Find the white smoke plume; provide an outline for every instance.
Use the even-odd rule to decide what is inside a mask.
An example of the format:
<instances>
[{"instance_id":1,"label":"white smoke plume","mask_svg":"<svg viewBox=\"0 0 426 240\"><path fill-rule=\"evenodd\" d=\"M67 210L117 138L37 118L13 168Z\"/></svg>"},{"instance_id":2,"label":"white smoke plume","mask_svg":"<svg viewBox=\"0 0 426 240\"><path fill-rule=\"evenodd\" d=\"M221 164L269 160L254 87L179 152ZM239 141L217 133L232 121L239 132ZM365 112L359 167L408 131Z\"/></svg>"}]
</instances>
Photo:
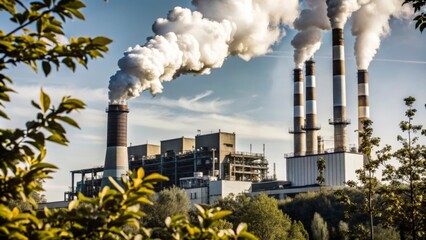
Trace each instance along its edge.
<instances>
[{"instance_id":1,"label":"white smoke plume","mask_svg":"<svg viewBox=\"0 0 426 240\"><path fill-rule=\"evenodd\" d=\"M359 69L367 69L370 63L380 47L381 39L389 35L391 30L389 24L391 17L401 18L405 19L412 18L412 11L408 5L408 4L401 7L404 0L371 0L370 2L364 5L356 12L352 15L352 34L356 37L355 46L354 46L357 65Z\"/></svg>"},{"instance_id":2,"label":"white smoke plume","mask_svg":"<svg viewBox=\"0 0 426 240\"><path fill-rule=\"evenodd\" d=\"M352 14L354 12L358 10L362 5L367 3L371 1L369 0L326 0L326 3L328 7L328 12L327 14L330 19L332 27L333 28L343 28L348 19Z\"/></svg>"},{"instance_id":3,"label":"white smoke plume","mask_svg":"<svg viewBox=\"0 0 426 240\"><path fill-rule=\"evenodd\" d=\"M317 0L305 0L306 8L302 10L300 16L294 21L294 27L300 31L296 34L291 43L294 48L294 60L297 68L301 68L304 62L313 56L316 51L320 48L321 44L322 35L321 30L331 30L330 22L327 16L327 6L325 1Z\"/></svg>"},{"instance_id":4,"label":"white smoke plume","mask_svg":"<svg viewBox=\"0 0 426 240\"><path fill-rule=\"evenodd\" d=\"M151 38L142 46L136 46L127 50L118 62L119 70L111 77L109 87L109 98L111 103L122 103L131 98L138 96L145 90L150 90L152 94L161 93L163 88L162 83L176 78L181 74L209 74L211 69L221 67L226 58L230 55L236 55L246 60L265 54L270 51L272 45L276 43L285 35L284 26L291 26L298 14L298 0L279 1L275 0L192 0L197 11L192 11L186 8L176 7L168 13L166 18L157 19L153 26L155 36Z\"/></svg>"}]
</instances>

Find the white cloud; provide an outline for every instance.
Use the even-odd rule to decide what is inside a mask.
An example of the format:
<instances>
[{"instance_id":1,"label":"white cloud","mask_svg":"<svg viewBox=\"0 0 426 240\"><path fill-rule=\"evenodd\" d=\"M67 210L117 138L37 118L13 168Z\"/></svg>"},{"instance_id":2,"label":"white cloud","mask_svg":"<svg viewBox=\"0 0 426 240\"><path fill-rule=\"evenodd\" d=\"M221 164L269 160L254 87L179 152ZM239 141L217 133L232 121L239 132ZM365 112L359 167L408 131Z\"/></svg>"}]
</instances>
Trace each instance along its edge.
<instances>
[{"instance_id":1,"label":"white cloud","mask_svg":"<svg viewBox=\"0 0 426 240\"><path fill-rule=\"evenodd\" d=\"M209 96L213 95L214 91L209 90L192 97L182 97L178 99L172 99L165 97L161 97L154 101L145 101L137 100L135 101L140 102L145 105L147 104L159 106L171 109L182 109L194 112L210 113L213 112L215 113L222 112L226 109L226 107L233 102L229 100L221 100L220 98L216 98L211 100L206 100Z\"/></svg>"},{"instance_id":2,"label":"white cloud","mask_svg":"<svg viewBox=\"0 0 426 240\"><path fill-rule=\"evenodd\" d=\"M262 121L255 121L246 116L234 115L228 115L216 113L202 113L192 112L184 114L180 113L176 113L164 109L159 111L151 108L150 109L144 108L134 108L129 116L129 125L133 128L142 127L166 130L184 132L195 132L195 130L200 129L204 132L212 130L217 132L219 128L225 131L230 131L238 133L238 138L255 139L264 139L287 140L290 138L284 129L282 123Z\"/></svg>"},{"instance_id":3,"label":"white cloud","mask_svg":"<svg viewBox=\"0 0 426 240\"><path fill-rule=\"evenodd\" d=\"M107 97L107 89L97 88L84 88L73 86L45 86L47 87L42 87L44 92L48 94L53 101L58 101L64 96L71 96L75 98L79 98L88 103L98 102L102 102L106 103L108 98ZM13 88L18 94L12 94L12 100L20 101L24 100L29 102L33 98L37 103L40 91L40 85L33 84L35 85L14 85Z\"/></svg>"}]
</instances>

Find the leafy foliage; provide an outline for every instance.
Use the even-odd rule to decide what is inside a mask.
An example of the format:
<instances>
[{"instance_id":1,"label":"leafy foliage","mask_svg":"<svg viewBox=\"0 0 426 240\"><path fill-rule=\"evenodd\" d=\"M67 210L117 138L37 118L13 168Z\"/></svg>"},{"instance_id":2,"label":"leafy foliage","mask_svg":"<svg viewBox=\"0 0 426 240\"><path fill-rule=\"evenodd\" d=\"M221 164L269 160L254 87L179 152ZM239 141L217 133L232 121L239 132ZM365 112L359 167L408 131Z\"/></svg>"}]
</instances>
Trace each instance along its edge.
<instances>
[{"instance_id":1,"label":"leafy foliage","mask_svg":"<svg viewBox=\"0 0 426 240\"><path fill-rule=\"evenodd\" d=\"M67 146L68 141L64 124L79 128L77 122L68 116L70 113L84 109L86 104L79 100L66 95L57 105L52 104L50 97L41 89L39 102L30 102L38 111L34 120L28 121L23 129L0 129L0 239L152 239L152 235L156 230L165 233L165 239L258 239L248 231L246 224L240 224L235 231L227 228L222 224L220 229L215 225L231 212L222 211L218 208L210 209L199 207L198 224L190 224L185 215L168 218L163 228L146 228L139 223L146 214L140 210L141 206L153 204L149 197L154 193L154 184L167 179L159 174L145 175L143 169L128 173L127 177L122 177L120 184L110 177L114 189L105 186L96 198L88 198L80 194L77 199L69 203L68 208L37 212L38 208L37 203L41 200L37 193L43 190L41 182L49 177L56 167L43 161L47 152L46 145L48 141ZM112 41L105 37L83 37L71 38L68 43L62 43L58 39L64 38L63 24L66 20L77 19L84 20L84 15L79 11L86 6L79 0L44 0L40 1L0 0L0 12L8 17L14 27L9 30L0 30L0 118L9 119L4 109L5 103L10 101L12 79L3 73L9 66L21 64L29 65L36 73L40 66L45 75L49 75L53 65L57 69L63 65L74 71L77 64L87 67L88 60L100 57L109 50L107 45Z\"/></svg>"},{"instance_id":2,"label":"leafy foliage","mask_svg":"<svg viewBox=\"0 0 426 240\"><path fill-rule=\"evenodd\" d=\"M307 233L302 224L298 221L293 221L279 209L278 208L278 201L263 194L250 198L242 194L235 196L230 196L224 199L219 200L215 205L227 210L231 210L235 213L225 219L234 224L241 222L247 223L250 231L261 239L297 239L292 236L301 236L306 237Z\"/></svg>"},{"instance_id":3,"label":"leafy foliage","mask_svg":"<svg viewBox=\"0 0 426 240\"><path fill-rule=\"evenodd\" d=\"M421 31L419 32L423 32L423 31L426 27L426 14L425 9L426 1L422 0L405 0L403 3L403 5L408 4L412 4L413 9L415 14L416 14L413 20L416 21L415 27Z\"/></svg>"},{"instance_id":4,"label":"leafy foliage","mask_svg":"<svg viewBox=\"0 0 426 240\"><path fill-rule=\"evenodd\" d=\"M314 213L314 217L313 217L311 225L311 229L313 237L314 240L328 240L329 238L329 236L327 224L321 216L320 214L316 213Z\"/></svg>"},{"instance_id":5,"label":"leafy foliage","mask_svg":"<svg viewBox=\"0 0 426 240\"><path fill-rule=\"evenodd\" d=\"M302 222L298 221L293 221L288 235L288 239L296 239L300 240L309 239L309 235L307 231L305 229Z\"/></svg>"},{"instance_id":6,"label":"leafy foliage","mask_svg":"<svg viewBox=\"0 0 426 240\"><path fill-rule=\"evenodd\" d=\"M107 45L112 42L110 39L101 36L92 38L90 37L83 37L71 38L66 44L58 39L66 39L63 30L63 24L68 20L79 19L84 21L84 17L80 10L86 6L81 0L49 0L25 2L18 0L13 1L7 0L0 0L0 12L5 15L4 19L9 18L12 26L11 29L0 29L0 106L4 107L3 102L10 101L9 93L14 91L9 85L13 83L12 79L2 72L11 65L15 66L22 63L30 67L37 73L40 63L43 72L46 76L50 74L53 65L57 70L63 65L74 71L78 63L87 68L88 60L96 58L103 57L103 53L108 51ZM0 109L0 116L4 118L8 118L5 112Z\"/></svg>"},{"instance_id":7,"label":"leafy foliage","mask_svg":"<svg viewBox=\"0 0 426 240\"><path fill-rule=\"evenodd\" d=\"M320 192L314 192L302 193L297 195L293 198L288 198L280 202L279 208L292 219L302 222L305 228L309 233L312 238L311 223L315 212L319 213L327 222L330 229L330 236L332 239L336 238L335 234L331 232L331 228L337 228L339 221L345 218L344 213L346 209L344 204L337 201L336 196L330 191L324 191Z\"/></svg>"},{"instance_id":8,"label":"leafy foliage","mask_svg":"<svg viewBox=\"0 0 426 240\"><path fill-rule=\"evenodd\" d=\"M168 217L166 220L166 227L165 232L169 234L163 239L221 239L225 240L230 239L243 239L254 240L258 239L257 237L247 231L247 224L243 223L240 223L235 231L231 229L223 229L218 227L219 221L233 212L226 210L221 210L218 207L209 209L196 204L195 206L199 212L198 219L198 223L195 225L191 224L186 216L179 215L172 217Z\"/></svg>"},{"instance_id":9,"label":"leafy foliage","mask_svg":"<svg viewBox=\"0 0 426 240\"><path fill-rule=\"evenodd\" d=\"M316 179L318 183L320 186L321 192L322 190L322 184L323 186L325 182L324 173L326 166L326 162L324 158L322 157L320 157L317 161L318 176Z\"/></svg>"},{"instance_id":10,"label":"leafy foliage","mask_svg":"<svg viewBox=\"0 0 426 240\"><path fill-rule=\"evenodd\" d=\"M389 224L396 224L402 234L411 235L412 240L426 237L426 223L424 220L426 216L425 208L426 204L426 146L419 144L420 136L426 136L426 130L420 125L413 124L414 118L417 111L413 106L415 99L414 97L409 97L404 99L407 109L405 113L407 120L400 122L400 128L402 132L406 134L406 138L400 135L396 139L401 143L402 147L393 154L400 165L396 167L388 163L383 173L384 180L388 181L389 185L384 193L385 199L384 205L386 206L384 213Z\"/></svg>"},{"instance_id":11,"label":"leafy foliage","mask_svg":"<svg viewBox=\"0 0 426 240\"><path fill-rule=\"evenodd\" d=\"M361 202L352 201L345 191L340 190L336 192L339 200L347 205L349 213L358 212L364 213L369 216L368 224L370 228L367 230L359 224L357 229L352 230L352 234L359 235L369 235L369 239L374 239L374 218L381 216L381 209L378 201L379 187L379 181L376 176L378 168L390 159L391 155L390 151L391 147L387 146L382 149L375 152L375 158L373 158L373 152L375 147L379 147L380 138L376 137L373 137L372 121L368 119L361 120L362 130L358 133L361 140L359 148L360 153L364 154L364 168L356 170L357 177L358 182L352 181L348 181L347 184L349 187L358 189L363 194L363 198Z\"/></svg>"},{"instance_id":12,"label":"leafy foliage","mask_svg":"<svg viewBox=\"0 0 426 240\"><path fill-rule=\"evenodd\" d=\"M181 215L187 216L190 209L190 202L184 190L175 186L163 190L151 198L153 205L146 205L141 208L147 214L143 219L144 225L150 227L165 227L165 220L168 216Z\"/></svg>"}]
</instances>

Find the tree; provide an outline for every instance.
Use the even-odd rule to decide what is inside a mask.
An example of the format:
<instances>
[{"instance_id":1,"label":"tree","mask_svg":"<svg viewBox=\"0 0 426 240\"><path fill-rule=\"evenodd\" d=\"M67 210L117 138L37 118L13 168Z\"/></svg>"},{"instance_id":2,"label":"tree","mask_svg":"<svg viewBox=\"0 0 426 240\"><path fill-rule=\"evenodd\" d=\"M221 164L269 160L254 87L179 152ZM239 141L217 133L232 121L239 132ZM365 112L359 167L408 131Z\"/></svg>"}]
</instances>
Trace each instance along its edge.
<instances>
[{"instance_id":1,"label":"tree","mask_svg":"<svg viewBox=\"0 0 426 240\"><path fill-rule=\"evenodd\" d=\"M298 194L293 198L288 198L280 202L279 208L293 220L297 220L302 222L305 228L309 233L312 239L311 223L315 212L319 213L327 223L330 230L329 235L331 239L339 239L340 235L338 231L339 227L339 222L345 220L345 211L347 210L347 206L339 201L333 191L329 190L328 191L318 192L310 192ZM359 192L352 189L346 189L348 195L355 201L361 201L361 195ZM356 213L351 215L348 224L357 224L365 218Z\"/></svg>"},{"instance_id":2,"label":"tree","mask_svg":"<svg viewBox=\"0 0 426 240\"><path fill-rule=\"evenodd\" d=\"M184 190L174 186L173 187L160 191L157 195L153 197L153 205L147 205L142 208L146 214L143 220L148 227L165 227L165 219L169 216L180 215L187 216L190 209L190 202Z\"/></svg>"},{"instance_id":3,"label":"tree","mask_svg":"<svg viewBox=\"0 0 426 240\"><path fill-rule=\"evenodd\" d=\"M324 173L324 171L326 167L326 163L324 158L322 157L320 157L317 161L318 176L317 179L316 179L320 187L320 191L322 191L322 187L325 182Z\"/></svg>"},{"instance_id":4,"label":"tree","mask_svg":"<svg viewBox=\"0 0 426 240\"><path fill-rule=\"evenodd\" d=\"M229 197L218 201L215 205L227 210L231 210L235 213L226 218L226 219L235 225L235 222L244 222L248 224L250 232L251 232L261 239L288 239L289 234L300 235L304 235L305 229L301 230L302 225L298 222L294 222L293 233L291 232L292 220L279 209L277 200L269 197L267 195L263 194L250 198L242 194L240 194L235 197Z\"/></svg>"},{"instance_id":5,"label":"tree","mask_svg":"<svg viewBox=\"0 0 426 240\"><path fill-rule=\"evenodd\" d=\"M327 224L321 216L320 214L316 213L315 213L312 221L311 226L312 235L314 240L328 240L329 238L329 236Z\"/></svg>"},{"instance_id":6,"label":"tree","mask_svg":"<svg viewBox=\"0 0 426 240\"><path fill-rule=\"evenodd\" d=\"M426 1L422 0L405 0L403 3L403 5L408 4L412 4L413 9L415 14L416 14L413 20L416 21L416 26L415 24L416 29L418 29L422 32L426 27L426 14L425 9Z\"/></svg>"},{"instance_id":7,"label":"tree","mask_svg":"<svg viewBox=\"0 0 426 240\"><path fill-rule=\"evenodd\" d=\"M34 194L43 190L41 183L44 179L51 178L50 174L56 169L54 165L44 162L47 141L64 145L69 143L63 123L79 128L78 124L67 114L84 109L85 105L82 101L66 96L54 107L48 95L41 89L39 102L32 101L31 104L37 109L36 118L27 122L24 129L0 129L0 239L150 239L154 230L140 226L140 221L145 213L139 210L141 205L152 204L148 197L154 193L154 184L168 179L158 174L145 175L143 169L128 173L128 177L122 177L120 184L109 178L115 189L104 187L96 198L88 198L79 193L78 199L70 202L68 208L42 211L37 213L37 200ZM69 44L60 44L56 36L64 37L62 25L65 21L75 18L84 20L84 16L79 10L85 6L81 0L46 0L40 1L0 0L0 9L3 19L10 19L14 27L9 30L0 30L0 117L8 119L3 103L10 101L10 93L14 92L12 79L3 73L11 65L25 64L37 72L39 63L46 77L50 72L52 64L57 70L62 64L74 71L77 64L87 67L88 59L100 57L108 50L107 45L112 41L104 37L85 37L71 38ZM168 233L167 239L258 239L246 231L247 225L239 224L236 230L215 228L216 222L229 215L230 211L223 211L218 208L206 209L198 206L198 223L190 224L185 216L174 216L167 219L165 227L159 230ZM16 207L9 208L8 204L13 201L31 204L32 207L22 212ZM133 226L137 232L127 231L125 226Z\"/></svg>"},{"instance_id":8,"label":"tree","mask_svg":"<svg viewBox=\"0 0 426 240\"><path fill-rule=\"evenodd\" d=\"M395 223L403 236L408 232L412 239L418 239L426 237L425 211L424 213L426 194L426 146L418 143L421 136L426 136L426 129L423 129L422 125L415 125L413 122L417 110L412 106L415 102L415 98L410 96L404 99L407 109L405 113L407 120L401 121L399 125L402 132L406 134L406 138L400 135L396 139L401 143L402 147L393 153L393 158L394 156L400 165L396 167L388 163L383 173L383 179L389 182L389 186L384 194L386 207L386 219L390 224Z\"/></svg>"},{"instance_id":9,"label":"tree","mask_svg":"<svg viewBox=\"0 0 426 240\"><path fill-rule=\"evenodd\" d=\"M348 240L349 239L348 235L349 231L349 227L347 223L343 221L341 221L340 220L338 229L339 233L339 239L346 240Z\"/></svg>"},{"instance_id":10,"label":"tree","mask_svg":"<svg viewBox=\"0 0 426 240\"><path fill-rule=\"evenodd\" d=\"M376 173L379 167L383 165L391 156L391 147L387 145L382 149L375 152L375 157L373 157L374 148L379 146L380 142L380 138L373 136L372 120L366 119L361 121L362 129L358 134L361 141L358 151L364 155L364 165L362 169L357 169L356 172L358 181L349 181L346 183L349 187L357 189L362 193L363 197L361 202L354 201L346 194L347 192L340 190L336 192L337 195L340 201L348 206L349 213L355 213L353 212L368 214L368 230L365 229L363 225L356 225L356 227L351 233L356 236L361 236L368 234L371 240L375 239L374 234L374 219L381 215L381 208L378 198L378 193L380 190L379 181L376 176Z\"/></svg>"},{"instance_id":11,"label":"tree","mask_svg":"<svg viewBox=\"0 0 426 240\"><path fill-rule=\"evenodd\" d=\"M245 210L242 221L247 223L249 227L251 232L252 232L261 239L267 239L272 240L285 239L290 229L291 225L291 221L289 217L283 214L278 208L277 200L269 197L267 195L261 194L251 199Z\"/></svg>"},{"instance_id":12,"label":"tree","mask_svg":"<svg viewBox=\"0 0 426 240\"><path fill-rule=\"evenodd\" d=\"M28 202L20 199L19 199L17 200L11 200L8 205L9 209L12 209L16 207L18 208L20 212L27 212L31 210L38 210L33 208L35 207ZM30 196L34 201L36 204L48 202L47 201L44 195L37 191L35 191L31 193Z\"/></svg>"},{"instance_id":13,"label":"tree","mask_svg":"<svg viewBox=\"0 0 426 240\"><path fill-rule=\"evenodd\" d=\"M249 202L250 203L251 199L244 194L242 192L241 194L235 195L231 194L224 198L219 199L212 205L215 207L220 207L221 209L228 210L233 212L233 214L226 217L226 220L232 224L234 226L240 222L244 222L245 211L248 207Z\"/></svg>"},{"instance_id":14,"label":"tree","mask_svg":"<svg viewBox=\"0 0 426 240\"><path fill-rule=\"evenodd\" d=\"M288 236L288 239L306 240L309 239L309 235L307 231L305 229L302 223L302 222L294 220L292 223Z\"/></svg>"}]
</instances>

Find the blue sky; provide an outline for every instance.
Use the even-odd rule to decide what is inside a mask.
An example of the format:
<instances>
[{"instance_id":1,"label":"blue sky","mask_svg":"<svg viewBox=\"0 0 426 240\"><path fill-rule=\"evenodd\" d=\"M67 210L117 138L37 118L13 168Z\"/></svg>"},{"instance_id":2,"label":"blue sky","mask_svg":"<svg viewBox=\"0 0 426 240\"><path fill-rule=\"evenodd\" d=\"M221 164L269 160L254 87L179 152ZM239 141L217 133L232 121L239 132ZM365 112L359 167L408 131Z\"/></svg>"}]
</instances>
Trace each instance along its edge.
<instances>
[{"instance_id":1,"label":"blue sky","mask_svg":"<svg viewBox=\"0 0 426 240\"><path fill-rule=\"evenodd\" d=\"M203 134L220 130L237 133L237 151L249 151L251 143L255 152L262 152L262 145L266 143L266 154L271 164L270 171L272 175L272 164L276 162L277 176L285 180L284 153L293 152L292 136L287 131L292 125L292 70L294 66L290 41L296 32L288 28L287 35L273 48L274 52L262 57L257 57L247 62L235 57L229 57L221 69L213 69L211 74L206 76L182 76L164 85L164 92L154 97L147 92L128 102L130 110L129 119L128 142L134 145L147 143L158 144L162 140L183 136L194 137L199 128ZM104 59L92 61L87 70L79 66L75 74L65 69L51 74L48 78L33 73L25 66L14 67L6 72L16 81L14 87L18 92L7 107L13 121L1 121L2 126L13 128L23 126L26 120L34 117L29 100L37 98L41 86L57 101L65 94L83 99L88 105L87 109L73 116L80 122L81 130L69 129L70 147L65 147L49 144L47 160L60 168L45 185L48 201L62 200L71 183L71 170L93 167L103 165L106 146L106 118L105 109L108 103L107 90L109 78L118 70L117 62L127 48L145 43L146 38L152 35L151 25L157 18L166 16L167 12L175 6L191 7L189 0L171 1L166 0L146 1L129 0L124 2L120 1L88 1L85 11L86 21L70 21L65 26L66 37L106 35L114 40ZM374 122L375 135L382 137L382 143L395 145L399 122L404 116L403 98L410 95L416 97L418 111L417 122L426 124L426 111L424 107L426 100L426 35L414 30L413 24L407 21L391 20L392 34L382 41L382 45L369 68L371 117ZM327 120L332 117L331 33L323 34L323 45L316 55L318 116L322 129L319 133L326 138L326 148L331 148L333 131ZM345 39L348 118L354 123L348 127L349 143L356 144L357 100L356 65L353 55L353 38L350 33L350 21L346 24ZM3 29L8 28L1 23Z\"/></svg>"}]
</instances>

